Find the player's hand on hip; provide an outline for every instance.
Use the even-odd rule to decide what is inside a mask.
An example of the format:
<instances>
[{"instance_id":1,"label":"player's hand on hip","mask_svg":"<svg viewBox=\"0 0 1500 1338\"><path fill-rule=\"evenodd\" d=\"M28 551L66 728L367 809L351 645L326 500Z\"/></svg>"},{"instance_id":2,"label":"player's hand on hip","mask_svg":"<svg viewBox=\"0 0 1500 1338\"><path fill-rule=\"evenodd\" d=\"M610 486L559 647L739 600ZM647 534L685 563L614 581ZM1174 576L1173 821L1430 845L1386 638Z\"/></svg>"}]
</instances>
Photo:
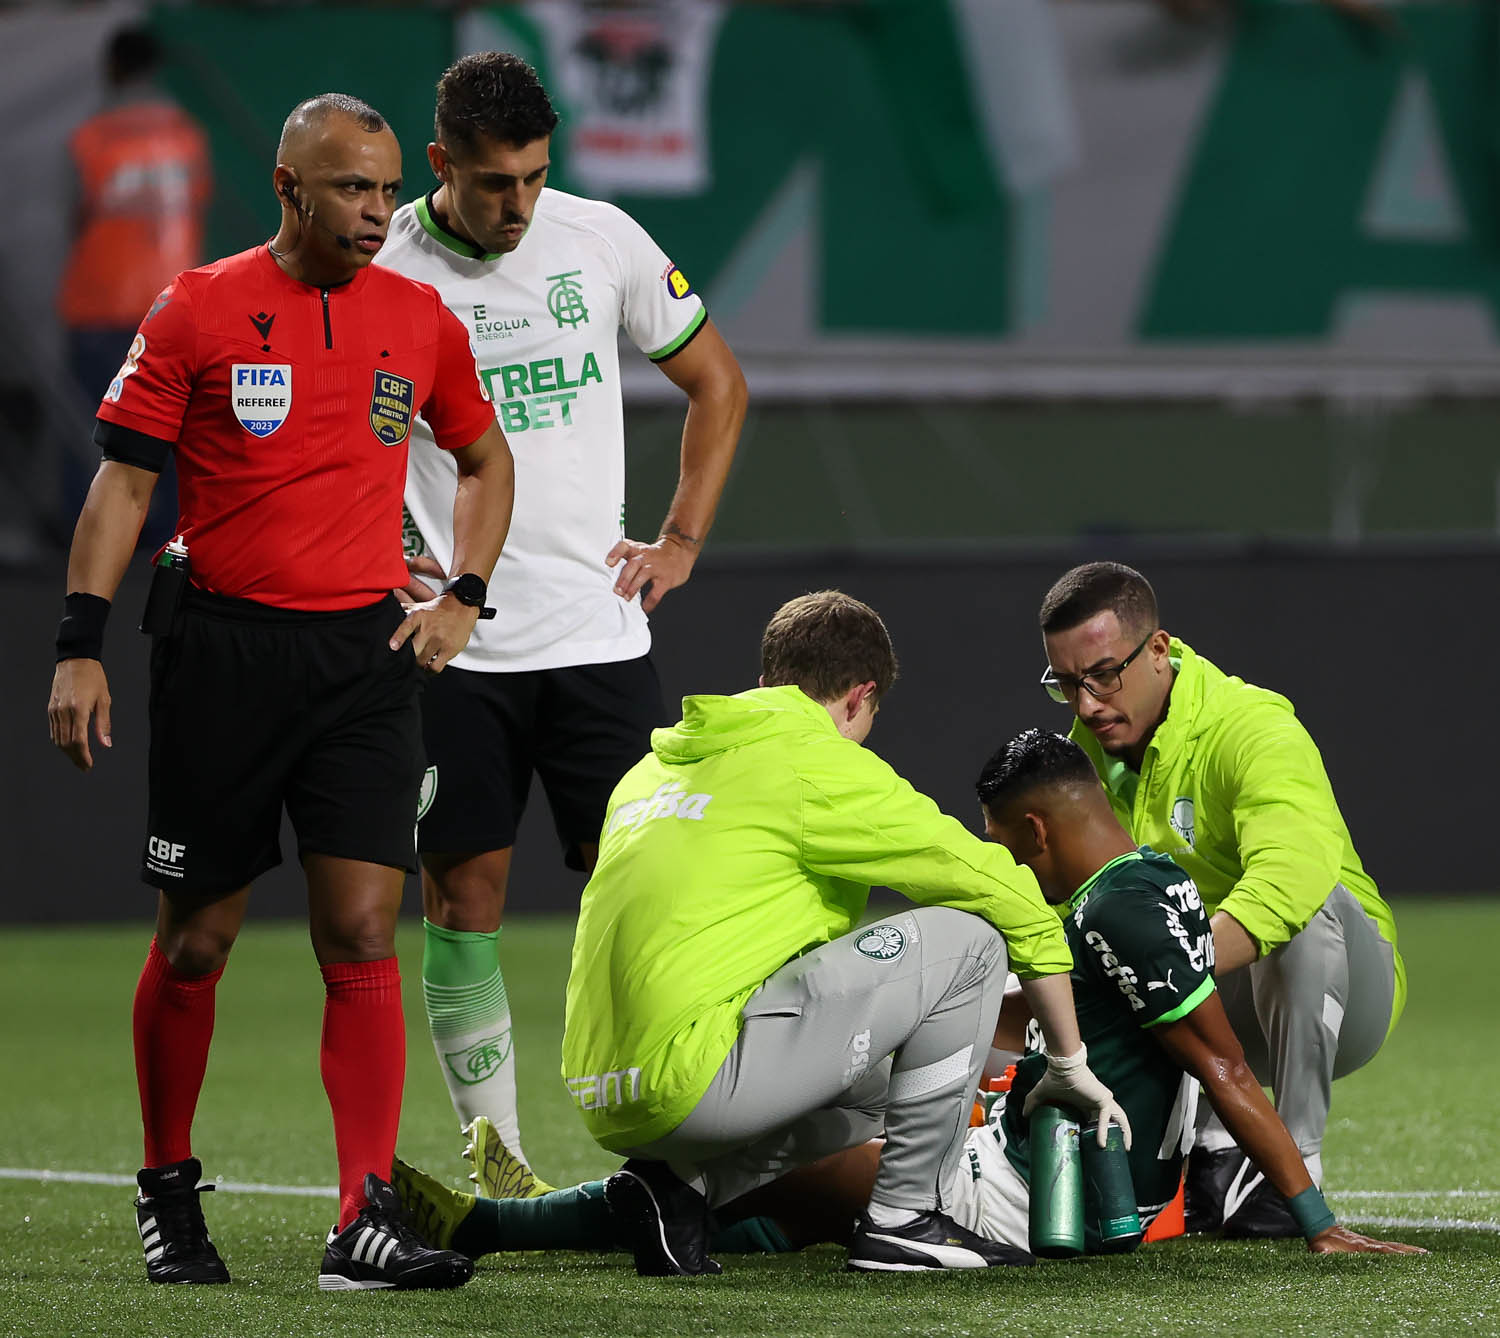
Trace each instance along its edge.
<instances>
[{"instance_id":1,"label":"player's hand on hip","mask_svg":"<svg viewBox=\"0 0 1500 1338\"><path fill-rule=\"evenodd\" d=\"M1420 1247L1399 1242L1379 1240L1362 1235L1342 1225L1334 1225L1308 1241L1308 1250L1313 1253L1425 1254L1429 1252Z\"/></svg>"},{"instance_id":2,"label":"player's hand on hip","mask_svg":"<svg viewBox=\"0 0 1500 1338\"><path fill-rule=\"evenodd\" d=\"M78 768L86 771L92 768L93 760L89 745L89 727L92 719L98 743L105 748L112 747L110 711L112 702L103 665L96 659L67 659L57 663L48 708L50 738Z\"/></svg>"},{"instance_id":3,"label":"player's hand on hip","mask_svg":"<svg viewBox=\"0 0 1500 1338\"><path fill-rule=\"evenodd\" d=\"M1047 1071L1028 1094L1023 1107L1023 1116L1030 1116L1036 1105L1050 1102L1089 1112L1098 1120L1097 1143L1101 1148L1106 1145L1109 1123L1117 1124L1122 1131L1125 1148L1129 1150L1132 1144L1132 1135L1128 1119L1108 1088L1087 1068L1087 1047L1081 1046L1075 1054L1062 1057L1047 1055Z\"/></svg>"},{"instance_id":4,"label":"player's hand on hip","mask_svg":"<svg viewBox=\"0 0 1500 1338\"><path fill-rule=\"evenodd\" d=\"M464 648L478 620L479 608L464 605L449 594L407 606L405 620L390 639L390 649L397 650L409 640L420 667L432 673L440 672L456 654Z\"/></svg>"},{"instance_id":5,"label":"player's hand on hip","mask_svg":"<svg viewBox=\"0 0 1500 1338\"><path fill-rule=\"evenodd\" d=\"M642 608L649 613L656 607L667 592L687 583L697 556L697 548L669 533L650 544L628 539L619 540L606 557L606 565L611 568L623 562L615 583L614 592L629 603L648 583L651 589L642 597Z\"/></svg>"},{"instance_id":6,"label":"player's hand on hip","mask_svg":"<svg viewBox=\"0 0 1500 1338\"><path fill-rule=\"evenodd\" d=\"M429 555L417 555L406 559L409 578L407 585L394 591L395 596L404 607L429 602L438 596L440 587L447 575L441 564ZM425 577L435 577L434 581L425 581Z\"/></svg>"}]
</instances>

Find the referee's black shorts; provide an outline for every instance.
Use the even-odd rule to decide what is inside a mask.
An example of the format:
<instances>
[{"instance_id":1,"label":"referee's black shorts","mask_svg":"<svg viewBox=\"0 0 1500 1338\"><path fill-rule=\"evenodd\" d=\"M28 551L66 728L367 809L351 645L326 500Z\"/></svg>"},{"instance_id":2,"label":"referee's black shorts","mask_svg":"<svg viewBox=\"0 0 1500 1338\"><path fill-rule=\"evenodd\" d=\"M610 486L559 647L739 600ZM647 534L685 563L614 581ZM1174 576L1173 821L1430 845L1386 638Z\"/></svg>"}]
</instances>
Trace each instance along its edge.
<instances>
[{"instance_id":1,"label":"referee's black shorts","mask_svg":"<svg viewBox=\"0 0 1500 1338\"><path fill-rule=\"evenodd\" d=\"M210 896L239 888L280 862L279 833L283 804L292 820L301 855L318 853L416 871L413 819L423 766L419 699L422 675L409 644L393 652L387 642L404 617L393 595L363 608L331 613L287 610L189 589L172 635L154 640L151 662L148 835L140 872L144 882L168 891Z\"/></svg>"},{"instance_id":2,"label":"referee's black shorts","mask_svg":"<svg viewBox=\"0 0 1500 1338\"><path fill-rule=\"evenodd\" d=\"M530 671L484 672L447 668L429 681L421 704L428 768L423 780L417 841L422 854L469 854L512 847L535 772L542 781L568 867L584 870L581 846L598 842L608 799L619 779L649 751L651 730L665 723L660 684L650 655L631 660Z\"/></svg>"}]
</instances>

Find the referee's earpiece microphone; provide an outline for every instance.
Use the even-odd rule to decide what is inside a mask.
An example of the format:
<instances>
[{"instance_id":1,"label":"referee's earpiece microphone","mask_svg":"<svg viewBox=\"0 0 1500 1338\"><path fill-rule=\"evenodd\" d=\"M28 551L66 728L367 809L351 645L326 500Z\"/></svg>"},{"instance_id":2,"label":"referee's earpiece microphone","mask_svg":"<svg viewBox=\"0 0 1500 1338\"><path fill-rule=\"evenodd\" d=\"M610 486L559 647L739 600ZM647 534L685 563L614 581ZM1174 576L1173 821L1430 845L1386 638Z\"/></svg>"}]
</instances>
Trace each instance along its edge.
<instances>
[{"instance_id":1,"label":"referee's earpiece microphone","mask_svg":"<svg viewBox=\"0 0 1500 1338\"><path fill-rule=\"evenodd\" d=\"M281 193L299 215L322 229L344 250L352 249L353 242L346 236L335 231L314 217L314 206L310 203L304 208L289 184L283 186Z\"/></svg>"}]
</instances>

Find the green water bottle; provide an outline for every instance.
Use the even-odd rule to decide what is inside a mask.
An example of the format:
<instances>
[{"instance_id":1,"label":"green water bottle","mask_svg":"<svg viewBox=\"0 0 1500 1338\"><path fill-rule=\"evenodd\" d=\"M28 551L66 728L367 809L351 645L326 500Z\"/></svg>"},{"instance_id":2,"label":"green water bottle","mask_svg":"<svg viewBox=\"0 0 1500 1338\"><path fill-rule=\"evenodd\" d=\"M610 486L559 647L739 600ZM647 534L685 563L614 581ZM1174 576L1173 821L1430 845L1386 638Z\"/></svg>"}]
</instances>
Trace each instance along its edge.
<instances>
[{"instance_id":1,"label":"green water bottle","mask_svg":"<svg viewBox=\"0 0 1500 1338\"><path fill-rule=\"evenodd\" d=\"M1133 1182L1121 1128L1113 1123L1108 1127L1106 1144L1102 1149L1097 1142L1097 1121L1083 1127L1080 1132L1085 1211L1096 1226L1102 1252L1128 1252L1136 1247L1144 1233L1138 1214Z\"/></svg>"},{"instance_id":2,"label":"green water bottle","mask_svg":"<svg viewBox=\"0 0 1500 1338\"><path fill-rule=\"evenodd\" d=\"M1080 1152L1080 1122L1070 1110L1045 1103L1037 1107L1031 1116L1030 1161L1029 1243L1032 1254L1047 1258L1067 1258L1082 1254L1084 1245L1083 1186Z\"/></svg>"}]
</instances>

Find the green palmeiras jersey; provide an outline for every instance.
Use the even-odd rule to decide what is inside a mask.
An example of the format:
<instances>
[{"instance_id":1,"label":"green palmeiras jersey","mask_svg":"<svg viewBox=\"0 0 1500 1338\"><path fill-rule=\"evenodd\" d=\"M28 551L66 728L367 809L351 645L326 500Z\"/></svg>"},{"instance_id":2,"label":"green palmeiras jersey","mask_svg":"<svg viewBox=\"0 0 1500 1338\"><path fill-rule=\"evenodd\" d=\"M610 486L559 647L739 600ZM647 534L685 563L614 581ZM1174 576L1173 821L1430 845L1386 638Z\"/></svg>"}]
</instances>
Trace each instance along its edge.
<instances>
[{"instance_id":1,"label":"green palmeiras jersey","mask_svg":"<svg viewBox=\"0 0 1500 1338\"><path fill-rule=\"evenodd\" d=\"M1097 872L1068 905L1063 924L1074 961L1071 979L1080 1034L1088 1050L1088 1066L1112 1092L1132 1125L1133 1143L1129 1159L1140 1216L1146 1224L1176 1195L1183 1155L1193 1138L1198 1082L1181 1070L1151 1033L1152 1028L1185 1017L1213 992L1213 941L1208 918L1193 880L1171 860L1146 848L1117 857ZM1001 1119L1008 1157L1021 1175L1029 1180L1029 1122L1020 1115L1025 1097L1046 1070L1039 1029L1033 1021Z\"/></svg>"},{"instance_id":2,"label":"green palmeiras jersey","mask_svg":"<svg viewBox=\"0 0 1500 1338\"><path fill-rule=\"evenodd\" d=\"M638 599L627 603L612 592L615 576L604 557L624 533L625 453L617 335L620 329L654 361L663 361L687 346L708 319L702 303L682 274L640 226L615 206L544 188L525 236L511 254L486 255L445 229L431 210L430 196L398 209L376 262L433 286L470 333L479 371L515 459L515 505L510 531L489 587L497 618L479 623L454 666L480 671L526 671L637 658L650 648L649 628ZM427 553L449 570L453 554L452 512L457 483L457 467L419 420L413 425L406 489L408 553Z\"/></svg>"},{"instance_id":3,"label":"green palmeiras jersey","mask_svg":"<svg viewBox=\"0 0 1500 1338\"><path fill-rule=\"evenodd\" d=\"M609 801L596 869L583 892L566 997L562 1074L592 1136L612 1151L639 1147L670 1132L692 1111L738 1038L744 1003L783 964L856 928L873 885L885 885L923 904L954 907L983 917L1005 937L1011 969L1024 979L1065 971L1071 962L1056 911L1043 900L1034 877L1000 846L982 841L913 788L876 754L839 734L826 708L789 685L722 696L688 697L680 724L653 732L651 752L620 781Z\"/></svg>"}]
</instances>

